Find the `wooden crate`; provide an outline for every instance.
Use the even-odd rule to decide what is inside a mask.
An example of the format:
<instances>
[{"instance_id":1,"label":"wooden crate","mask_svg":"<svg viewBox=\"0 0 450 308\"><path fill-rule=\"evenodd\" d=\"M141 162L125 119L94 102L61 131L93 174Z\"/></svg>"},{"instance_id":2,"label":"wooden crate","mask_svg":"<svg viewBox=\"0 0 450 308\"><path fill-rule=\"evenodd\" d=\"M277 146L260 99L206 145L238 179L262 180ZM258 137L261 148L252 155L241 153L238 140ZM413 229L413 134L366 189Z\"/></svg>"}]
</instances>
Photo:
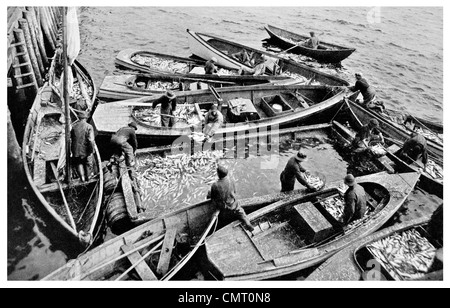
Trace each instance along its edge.
<instances>
[{"instance_id":1,"label":"wooden crate","mask_svg":"<svg viewBox=\"0 0 450 308\"><path fill-rule=\"evenodd\" d=\"M304 236L307 241L312 242L316 242L326 238L333 232L333 227L331 224L319 211L311 202L307 202L294 206L294 212L292 217L292 221L293 225L297 228L299 233Z\"/></svg>"}]
</instances>

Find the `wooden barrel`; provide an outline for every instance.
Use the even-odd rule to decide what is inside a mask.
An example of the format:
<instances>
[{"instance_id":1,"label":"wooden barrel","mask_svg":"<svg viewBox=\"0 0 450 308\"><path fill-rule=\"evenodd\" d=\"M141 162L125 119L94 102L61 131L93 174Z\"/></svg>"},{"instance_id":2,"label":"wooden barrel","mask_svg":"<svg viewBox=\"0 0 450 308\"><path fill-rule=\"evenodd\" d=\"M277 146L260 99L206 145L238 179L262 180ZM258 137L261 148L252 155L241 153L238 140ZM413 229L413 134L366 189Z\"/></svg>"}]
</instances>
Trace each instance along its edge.
<instances>
[{"instance_id":1,"label":"wooden barrel","mask_svg":"<svg viewBox=\"0 0 450 308\"><path fill-rule=\"evenodd\" d=\"M118 181L117 177L112 173L108 171L109 172L104 172L104 192L105 194L109 194L113 192L121 191L119 186L117 186L119 182Z\"/></svg>"},{"instance_id":2,"label":"wooden barrel","mask_svg":"<svg viewBox=\"0 0 450 308\"><path fill-rule=\"evenodd\" d=\"M111 229L112 232L116 234L120 234L130 229L131 223L127 212L125 200L122 192L114 192L108 200L106 212L106 217L108 225Z\"/></svg>"}]
</instances>

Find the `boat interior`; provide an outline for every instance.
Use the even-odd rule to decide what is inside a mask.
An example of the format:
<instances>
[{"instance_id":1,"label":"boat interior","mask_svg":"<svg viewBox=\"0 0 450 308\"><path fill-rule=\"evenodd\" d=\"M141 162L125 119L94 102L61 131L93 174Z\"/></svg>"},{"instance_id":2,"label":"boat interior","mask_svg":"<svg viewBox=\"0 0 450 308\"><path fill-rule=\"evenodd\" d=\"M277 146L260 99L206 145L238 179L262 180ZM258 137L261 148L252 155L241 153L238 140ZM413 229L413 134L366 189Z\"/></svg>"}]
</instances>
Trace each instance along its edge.
<instances>
[{"instance_id":1,"label":"boat interior","mask_svg":"<svg viewBox=\"0 0 450 308\"><path fill-rule=\"evenodd\" d=\"M360 183L366 191L368 201L367 206L367 211L364 217L345 226L339 221L339 217L343 214L334 210L337 202L343 202L343 190L333 189L316 197L310 197L309 199L294 203L291 202L251 221L255 229L252 236L249 231L244 231L251 237L255 247L265 260L272 260L288 254L307 249L312 249L318 247L354 230L365 221L371 214L379 211L389 202L390 196L389 192L381 185L377 183L366 182L368 183ZM329 207L330 202L334 205Z\"/></svg>"},{"instance_id":2,"label":"boat interior","mask_svg":"<svg viewBox=\"0 0 450 308\"><path fill-rule=\"evenodd\" d=\"M219 105L218 109L223 114L224 124L229 125L256 121L270 118L286 116L294 112L297 112L315 105L335 95L335 92L325 87L317 88L310 88L300 89L289 90L291 89L282 90L275 94L256 91L238 92L229 92L217 93L214 88L210 88L211 91L206 94L179 97L177 108L175 114L184 113L183 108L189 108L187 121L181 117L177 118L174 127L188 127L193 123L200 123L213 104ZM133 108L133 116L140 124L154 126L151 115L155 112L150 108L138 106Z\"/></svg>"}]
</instances>

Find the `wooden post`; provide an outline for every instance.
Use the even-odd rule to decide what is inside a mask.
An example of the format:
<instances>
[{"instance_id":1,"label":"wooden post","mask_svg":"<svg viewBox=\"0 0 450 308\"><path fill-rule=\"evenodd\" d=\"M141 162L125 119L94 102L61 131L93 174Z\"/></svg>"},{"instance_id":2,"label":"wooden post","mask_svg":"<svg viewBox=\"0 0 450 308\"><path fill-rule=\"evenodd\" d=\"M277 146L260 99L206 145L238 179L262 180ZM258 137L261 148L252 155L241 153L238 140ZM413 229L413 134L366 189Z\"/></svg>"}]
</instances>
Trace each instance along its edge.
<instances>
[{"instance_id":1,"label":"wooden post","mask_svg":"<svg viewBox=\"0 0 450 308\"><path fill-rule=\"evenodd\" d=\"M57 33L56 25L53 22L50 11L50 8L48 7L44 7L45 10L44 11L46 16L47 22L48 20L49 27L51 31L50 32L55 43L59 41L58 40L56 33Z\"/></svg>"},{"instance_id":2,"label":"wooden post","mask_svg":"<svg viewBox=\"0 0 450 308\"><path fill-rule=\"evenodd\" d=\"M9 107L7 113L8 138L7 142L8 152L8 183L18 183L17 175L22 175L23 167L23 162L21 153L21 149L17 141L16 135L11 121Z\"/></svg>"},{"instance_id":3,"label":"wooden post","mask_svg":"<svg viewBox=\"0 0 450 308\"><path fill-rule=\"evenodd\" d=\"M20 28L22 29L25 39L25 41L29 56L30 60L34 73L38 85L40 88L43 84L43 80L40 74L39 65L38 65L36 56L34 52L33 46L29 29L28 24L26 20L22 18L23 19L19 19Z\"/></svg>"},{"instance_id":4,"label":"wooden post","mask_svg":"<svg viewBox=\"0 0 450 308\"><path fill-rule=\"evenodd\" d=\"M18 52L19 56L23 58L21 62L18 58L15 66L13 66L15 71L15 78L17 83L20 84L20 88L18 85L17 87L19 90L23 86L22 75L33 75L29 78L34 84L34 95L37 95L38 86L36 81L34 72L30 62L30 59L28 54L23 31L20 29L14 29L13 31L16 43L24 43L17 46L16 49ZM29 65L24 65L27 64Z\"/></svg>"},{"instance_id":5,"label":"wooden post","mask_svg":"<svg viewBox=\"0 0 450 308\"><path fill-rule=\"evenodd\" d=\"M40 7L39 9L40 15L41 26L44 32L46 38L53 52L56 50L56 43L53 39L53 37L51 34L51 30L50 30L48 22L46 18L45 9L44 7Z\"/></svg>"},{"instance_id":6,"label":"wooden post","mask_svg":"<svg viewBox=\"0 0 450 308\"><path fill-rule=\"evenodd\" d=\"M37 36L36 33L31 14L32 13L28 11L24 11L23 14L28 24L29 31L31 39L32 45L39 69L39 73L41 77L45 75L45 70L42 58L40 52L37 40Z\"/></svg>"},{"instance_id":7,"label":"wooden post","mask_svg":"<svg viewBox=\"0 0 450 308\"><path fill-rule=\"evenodd\" d=\"M30 14L32 20L32 24L36 34L38 46L40 51L41 57L44 67L48 67L49 63L44 43L44 39L42 31L38 17L36 13L37 9L36 11L33 7L27 7L27 11L31 13Z\"/></svg>"},{"instance_id":8,"label":"wooden post","mask_svg":"<svg viewBox=\"0 0 450 308\"><path fill-rule=\"evenodd\" d=\"M70 186L71 177L70 158L70 120L71 122L70 113L69 99L70 100L68 89L68 85L69 81L68 74L69 73L68 69L67 46L68 41L67 34L67 19L66 21L67 8L64 8L63 13L63 20L62 24L63 36L63 51L64 73L64 95L63 95L65 107L65 121L66 149L66 168L67 182Z\"/></svg>"}]
</instances>

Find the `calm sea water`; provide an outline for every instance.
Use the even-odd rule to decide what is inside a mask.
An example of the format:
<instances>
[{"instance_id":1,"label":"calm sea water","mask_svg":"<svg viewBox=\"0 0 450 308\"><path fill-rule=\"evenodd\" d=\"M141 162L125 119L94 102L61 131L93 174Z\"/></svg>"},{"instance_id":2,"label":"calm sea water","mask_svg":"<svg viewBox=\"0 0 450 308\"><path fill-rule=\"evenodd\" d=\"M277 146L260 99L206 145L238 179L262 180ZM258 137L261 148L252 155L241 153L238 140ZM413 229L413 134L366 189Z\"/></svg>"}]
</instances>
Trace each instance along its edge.
<instances>
[{"instance_id":1,"label":"calm sea water","mask_svg":"<svg viewBox=\"0 0 450 308\"><path fill-rule=\"evenodd\" d=\"M263 28L266 23L300 33L306 33L312 30L322 34L321 39L339 44L354 47L358 50L342 62L343 67L334 73L354 83L353 74L360 71L374 87L388 108L403 111L434 121L443 121L443 9L437 7L240 7L84 7L79 10L81 49L78 59L90 72L99 87L105 75L121 73L114 66L114 58L120 50L131 47L183 56L190 56L186 33L186 29L213 34L251 46L261 48L262 40L269 37ZM45 214L41 213L30 189L15 188L14 193L8 195L8 280L38 280L65 263L70 256L70 249L66 248L64 241L53 234ZM264 186L264 192L277 191L279 184L275 181L272 187ZM254 190L253 183L246 183L242 189Z\"/></svg>"}]
</instances>

